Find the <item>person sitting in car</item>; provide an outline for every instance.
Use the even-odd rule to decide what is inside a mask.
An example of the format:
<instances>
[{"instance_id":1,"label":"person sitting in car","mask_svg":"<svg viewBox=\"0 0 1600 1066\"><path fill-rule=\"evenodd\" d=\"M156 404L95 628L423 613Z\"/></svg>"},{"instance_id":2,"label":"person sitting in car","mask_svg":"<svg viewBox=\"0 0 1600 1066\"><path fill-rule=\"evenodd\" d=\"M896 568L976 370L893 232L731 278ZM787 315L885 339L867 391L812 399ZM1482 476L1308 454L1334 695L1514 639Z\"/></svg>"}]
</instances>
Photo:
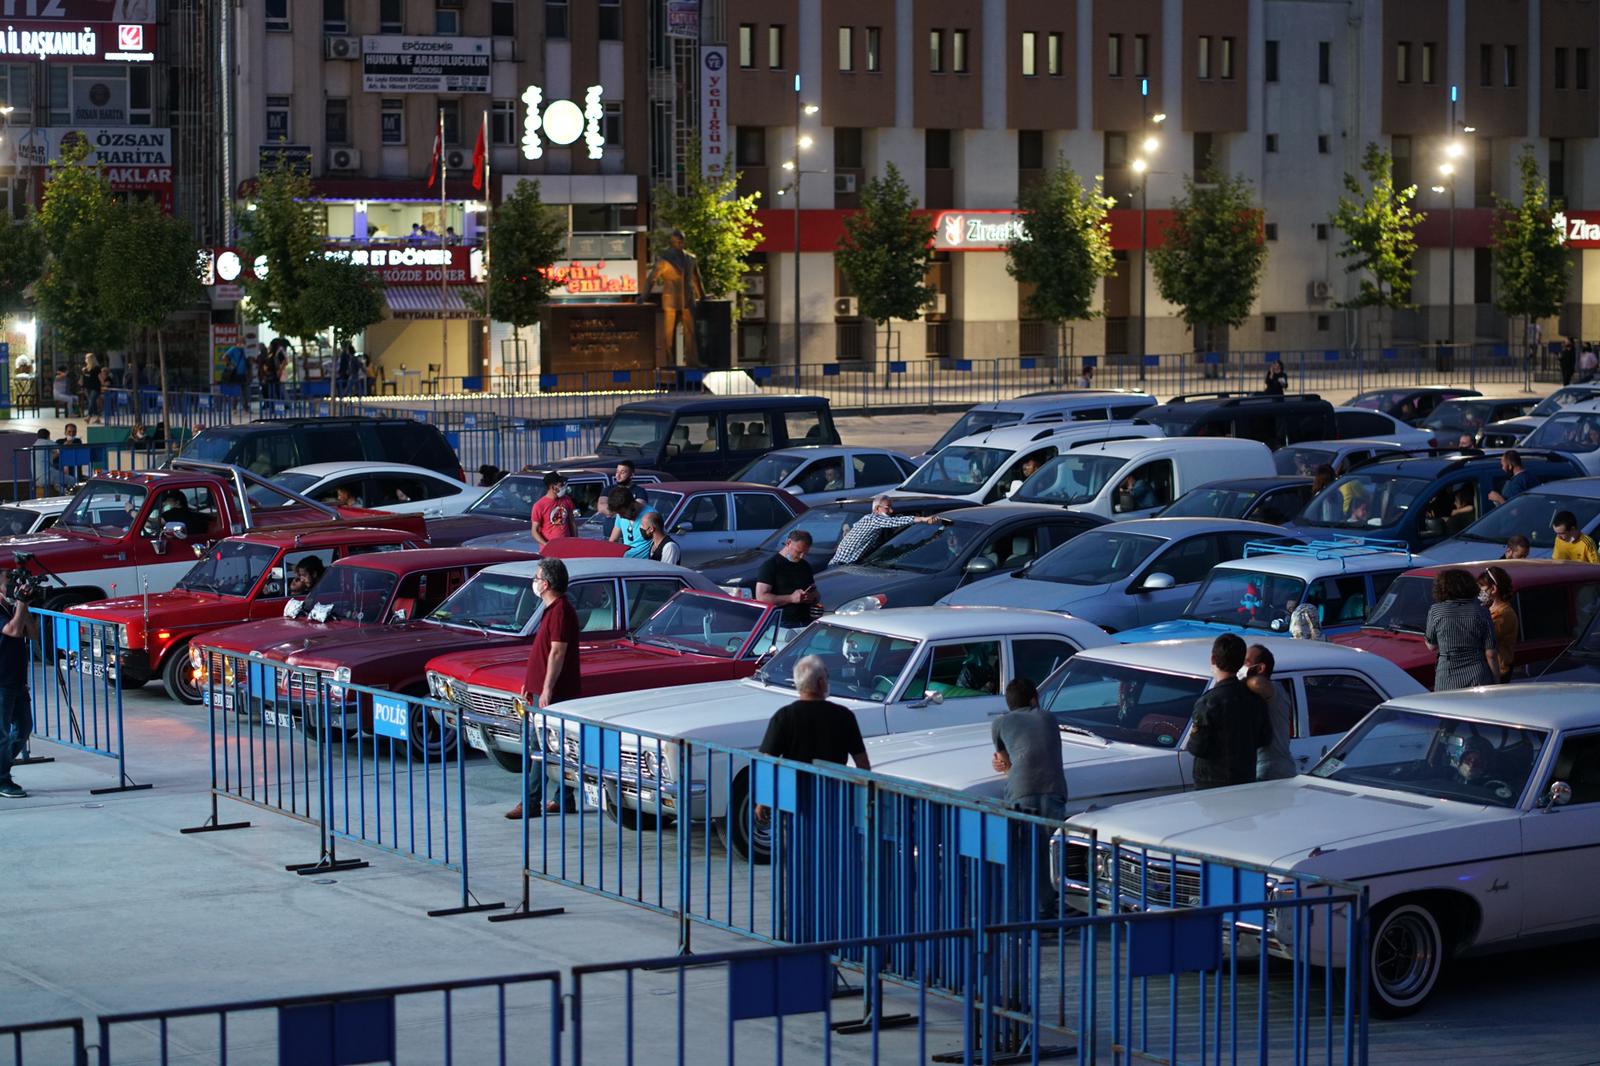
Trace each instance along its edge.
<instances>
[{"instance_id":1,"label":"person sitting in car","mask_svg":"<svg viewBox=\"0 0 1600 1066\"><path fill-rule=\"evenodd\" d=\"M160 497L158 505L159 518L161 528L170 523L177 522L184 526L189 540L196 541L205 539L209 531L210 522L207 518L189 507L186 499L179 490L169 490Z\"/></svg>"},{"instance_id":2,"label":"person sitting in car","mask_svg":"<svg viewBox=\"0 0 1600 1066\"><path fill-rule=\"evenodd\" d=\"M302 596L308 594L323 575L325 567L321 559L316 556L308 556L295 564L293 580L290 581L289 592L290 596Z\"/></svg>"}]
</instances>

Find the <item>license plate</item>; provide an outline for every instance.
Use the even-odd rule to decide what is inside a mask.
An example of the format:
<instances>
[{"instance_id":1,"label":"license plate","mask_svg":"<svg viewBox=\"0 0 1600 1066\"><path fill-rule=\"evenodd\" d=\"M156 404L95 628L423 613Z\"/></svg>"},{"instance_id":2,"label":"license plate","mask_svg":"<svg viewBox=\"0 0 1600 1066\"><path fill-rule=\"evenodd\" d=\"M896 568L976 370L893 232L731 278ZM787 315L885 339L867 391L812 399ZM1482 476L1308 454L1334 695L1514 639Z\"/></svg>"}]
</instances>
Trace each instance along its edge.
<instances>
[{"instance_id":1,"label":"license plate","mask_svg":"<svg viewBox=\"0 0 1600 1066\"><path fill-rule=\"evenodd\" d=\"M487 753L489 749L481 728L472 724L465 724L465 731L468 744L473 748Z\"/></svg>"},{"instance_id":2,"label":"license plate","mask_svg":"<svg viewBox=\"0 0 1600 1066\"><path fill-rule=\"evenodd\" d=\"M599 808L601 803L599 788L597 784L584 783L583 788L583 796L585 808L591 810Z\"/></svg>"},{"instance_id":3,"label":"license plate","mask_svg":"<svg viewBox=\"0 0 1600 1066\"><path fill-rule=\"evenodd\" d=\"M215 702L224 709L231 710L234 706L234 701L233 694L227 691L223 691ZM202 691L202 704L209 706L213 704L213 694L211 690L207 689Z\"/></svg>"},{"instance_id":4,"label":"license plate","mask_svg":"<svg viewBox=\"0 0 1600 1066\"><path fill-rule=\"evenodd\" d=\"M288 729L293 727L294 723L292 712L275 712L271 710L264 709L262 713L264 722L268 725Z\"/></svg>"}]
</instances>

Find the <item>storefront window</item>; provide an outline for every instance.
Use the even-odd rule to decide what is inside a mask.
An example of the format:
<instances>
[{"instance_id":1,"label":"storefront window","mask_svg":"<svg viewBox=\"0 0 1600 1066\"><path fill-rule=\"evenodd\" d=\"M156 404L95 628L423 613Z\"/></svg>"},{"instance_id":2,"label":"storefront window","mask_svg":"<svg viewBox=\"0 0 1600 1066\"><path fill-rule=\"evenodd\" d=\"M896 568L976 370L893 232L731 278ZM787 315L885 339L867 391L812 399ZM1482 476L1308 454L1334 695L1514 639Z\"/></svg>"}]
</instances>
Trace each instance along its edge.
<instances>
[{"instance_id":1,"label":"storefront window","mask_svg":"<svg viewBox=\"0 0 1600 1066\"><path fill-rule=\"evenodd\" d=\"M54 125L143 126L152 124L151 73L149 67L124 67L96 64L53 65L49 70L50 124Z\"/></svg>"}]
</instances>

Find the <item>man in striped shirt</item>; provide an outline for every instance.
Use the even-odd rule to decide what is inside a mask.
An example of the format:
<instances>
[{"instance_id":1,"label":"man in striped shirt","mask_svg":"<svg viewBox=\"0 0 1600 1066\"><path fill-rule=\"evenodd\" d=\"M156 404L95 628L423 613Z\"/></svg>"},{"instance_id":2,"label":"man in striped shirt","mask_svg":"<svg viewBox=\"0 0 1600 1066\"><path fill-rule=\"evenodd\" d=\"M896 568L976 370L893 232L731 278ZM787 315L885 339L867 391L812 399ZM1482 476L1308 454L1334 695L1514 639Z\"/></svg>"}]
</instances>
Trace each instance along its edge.
<instances>
[{"instance_id":1,"label":"man in striped shirt","mask_svg":"<svg viewBox=\"0 0 1600 1066\"><path fill-rule=\"evenodd\" d=\"M902 529L914 523L933 523L940 520L934 516L894 515L892 498L885 493L875 498L870 512L852 524L848 532L842 537L834 554L829 562L829 566L848 565L858 561L880 542L881 534L885 531Z\"/></svg>"}]
</instances>

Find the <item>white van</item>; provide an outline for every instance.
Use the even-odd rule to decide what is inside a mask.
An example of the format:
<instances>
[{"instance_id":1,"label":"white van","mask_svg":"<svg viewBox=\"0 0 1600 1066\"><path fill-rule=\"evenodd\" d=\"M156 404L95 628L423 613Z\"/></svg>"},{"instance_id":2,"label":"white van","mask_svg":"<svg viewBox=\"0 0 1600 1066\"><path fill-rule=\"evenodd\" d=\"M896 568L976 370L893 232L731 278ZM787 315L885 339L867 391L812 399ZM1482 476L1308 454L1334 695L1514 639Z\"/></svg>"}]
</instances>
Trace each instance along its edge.
<instances>
[{"instance_id":1,"label":"white van","mask_svg":"<svg viewBox=\"0 0 1600 1066\"><path fill-rule=\"evenodd\" d=\"M1199 485L1227 478L1270 476L1276 473L1271 452L1263 443L1245 439L1187 437L1137 440L1125 439L1072 448L1049 460L1010 497L1010 503L1054 504L1116 520L1155 516L1181 495Z\"/></svg>"},{"instance_id":2,"label":"white van","mask_svg":"<svg viewBox=\"0 0 1600 1066\"><path fill-rule=\"evenodd\" d=\"M1128 390L1076 389L1028 394L1003 401L975 405L964 413L917 461L924 460L944 447L964 437L1014 425L1041 422L1125 421L1136 417L1140 411L1155 405L1158 400L1145 393Z\"/></svg>"},{"instance_id":3,"label":"white van","mask_svg":"<svg viewBox=\"0 0 1600 1066\"><path fill-rule=\"evenodd\" d=\"M1027 424L982 433L960 439L939 450L890 495L946 497L985 505L1004 499L1047 462L1065 451L1112 440L1160 438L1163 431L1150 424L1121 421ZM1273 472L1269 460L1266 473Z\"/></svg>"}]
</instances>

